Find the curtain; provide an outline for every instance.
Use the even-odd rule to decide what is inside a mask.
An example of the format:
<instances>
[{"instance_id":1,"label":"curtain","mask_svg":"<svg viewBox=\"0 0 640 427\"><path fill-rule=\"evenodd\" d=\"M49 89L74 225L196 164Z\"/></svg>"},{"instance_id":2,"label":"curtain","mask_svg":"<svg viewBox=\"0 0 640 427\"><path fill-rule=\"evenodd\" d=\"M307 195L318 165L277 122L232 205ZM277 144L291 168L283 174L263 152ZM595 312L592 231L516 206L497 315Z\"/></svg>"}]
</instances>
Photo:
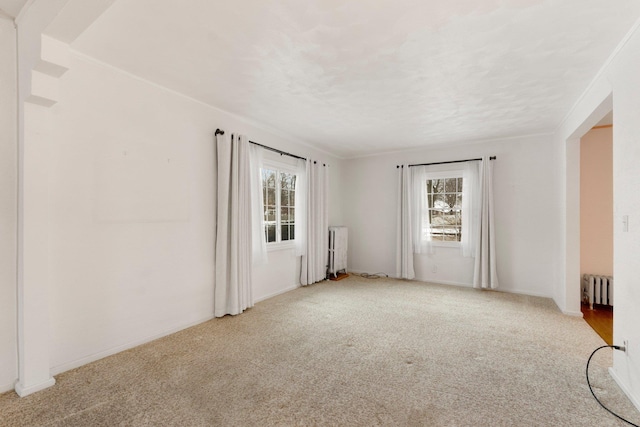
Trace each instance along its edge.
<instances>
[{"instance_id":1,"label":"curtain","mask_svg":"<svg viewBox=\"0 0 640 427\"><path fill-rule=\"evenodd\" d=\"M301 256L306 254L307 231L307 205L308 201L307 194L308 190L307 179L307 168L308 162L298 158L296 166L295 202L294 220L295 228L295 256Z\"/></svg>"},{"instance_id":2,"label":"curtain","mask_svg":"<svg viewBox=\"0 0 640 427\"><path fill-rule=\"evenodd\" d=\"M406 165L397 168L398 174L398 193L397 218L396 278L411 279L415 278L415 274L413 262L413 241L412 210L413 206L412 195L413 193L412 188L413 184L410 178L411 174L410 168Z\"/></svg>"},{"instance_id":3,"label":"curtain","mask_svg":"<svg viewBox=\"0 0 640 427\"><path fill-rule=\"evenodd\" d=\"M495 247L494 207L493 198L493 164L486 155L479 166L479 213L475 259L473 286L477 288L489 288L494 289L498 287L498 280L496 268Z\"/></svg>"},{"instance_id":4,"label":"curtain","mask_svg":"<svg viewBox=\"0 0 640 427\"><path fill-rule=\"evenodd\" d=\"M476 251L476 244L478 236L480 202L479 191L479 171L480 161L469 161L464 163L462 198L462 234L461 239L462 253L464 257L475 257Z\"/></svg>"},{"instance_id":5,"label":"curtain","mask_svg":"<svg viewBox=\"0 0 640 427\"><path fill-rule=\"evenodd\" d=\"M215 242L216 247L215 258L214 309L215 317L221 317L227 314L235 315L253 306L251 268L252 260L251 176L248 139L244 136L232 135L216 135L217 155L217 208Z\"/></svg>"},{"instance_id":6,"label":"curtain","mask_svg":"<svg viewBox=\"0 0 640 427\"><path fill-rule=\"evenodd\" d=\"M412 236L414 253L423 254L434 254L434 249L429 231L430 226L429 219L429 206L426 188L426 181L430 178L429 173L433 173L433 167L423 166L415 166L410 168L409 175L411 184L412 205Z\"/></svg>"},{"instance_id":7,"label":"curtain","mask_svg":"<svg viewBox=\"0 0 640 427\"><path fill-rule=\"evenodd\" d=\"M328 258L328 168L319 162L307 160L305 185L306 189L306 213L305 217L306 231L306 239L304 253L301 259L301 270L300 283L304 286L325 280Z\"/></svg>"},{"instance_id":8,"label":"curtain","mask_svg":"<svg viewBox=\"0 0 640 427\"><path fill-rule=\"evenodd\" d=\"M264 148L253 144L249 144L250 158L250 171L251 214L252 248L253 264L266 264L268 260L264 222L264 202L263 198L261 169L264 167L263 162L263 156Z\"/></svg>"}]
</instances>

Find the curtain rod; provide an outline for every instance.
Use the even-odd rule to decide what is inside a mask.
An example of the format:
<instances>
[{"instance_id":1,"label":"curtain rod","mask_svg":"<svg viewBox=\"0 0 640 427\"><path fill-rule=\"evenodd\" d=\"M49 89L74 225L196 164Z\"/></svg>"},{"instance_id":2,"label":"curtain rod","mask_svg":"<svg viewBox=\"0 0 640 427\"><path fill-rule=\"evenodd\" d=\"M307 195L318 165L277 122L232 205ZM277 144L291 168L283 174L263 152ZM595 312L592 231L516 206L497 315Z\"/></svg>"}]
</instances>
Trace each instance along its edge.
<instances>
[{"instance_id":1,"label":"curtain rod","mask_svg":"<svg viewBox=\"0 0 640 427\"><path fill-rule=\"evenodd\" d=\"M261 144L257 143L253 141L249 141L250 143L261 147L266 149L281 154L279 155L284 155L299 159L306 161L307 159L303 157L299 156L286 152ZM224 135L224 131L218 128L215 132L214 136L217 136L219 134Z\"/></svg>"},{"instance_id":2,"label":"curtain rod","mask_svg":"<svg viewBox=\"0 0 640 427\"><path fill-rule=\"evenodd\" d=\"M412 164L408 165L408 167L421 166L427 166L434 165L447 164L458 163L474 161L481 161L484 159L480 158L477 158L473 159L458 160L450 161L436 162L430 163L416 164ZM489 160L494 160L498 157L494 156L490 156ZM402 167L397 165L396 167L398 168Z\"/></svg>"}]
</instances>

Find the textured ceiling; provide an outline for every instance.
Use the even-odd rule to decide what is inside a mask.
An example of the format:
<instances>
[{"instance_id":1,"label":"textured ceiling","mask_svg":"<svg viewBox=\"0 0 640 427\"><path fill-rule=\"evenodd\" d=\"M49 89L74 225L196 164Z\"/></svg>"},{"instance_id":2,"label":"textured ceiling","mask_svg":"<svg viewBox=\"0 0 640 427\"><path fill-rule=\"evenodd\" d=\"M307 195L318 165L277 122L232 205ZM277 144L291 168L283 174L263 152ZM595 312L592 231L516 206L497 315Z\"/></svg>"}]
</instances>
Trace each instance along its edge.
<instances>
[{"instance_id":1,"label":"textured ceiling","mask_svg":"<svg viewBox=\"0 0 640 427\"><path fill-rule=\"evenodd\" d=\"M18 15L23 6L27 3L27 0L0 0L0 10L4 12L8 15L14 18Z\"/></svg>"},{"instance_id":2,"label":"textured ceiling","mask_svg":"<svg viewBox=\"0 0 640 427\"><path fill-rule=\"evenodd\" d=\"M240 0L228 1L192 0L117 0L73 45L74 49L166 87L299 138L344 158L444 143L553 132L640 14L640 0Z\"/></svg>"}]
</instances>

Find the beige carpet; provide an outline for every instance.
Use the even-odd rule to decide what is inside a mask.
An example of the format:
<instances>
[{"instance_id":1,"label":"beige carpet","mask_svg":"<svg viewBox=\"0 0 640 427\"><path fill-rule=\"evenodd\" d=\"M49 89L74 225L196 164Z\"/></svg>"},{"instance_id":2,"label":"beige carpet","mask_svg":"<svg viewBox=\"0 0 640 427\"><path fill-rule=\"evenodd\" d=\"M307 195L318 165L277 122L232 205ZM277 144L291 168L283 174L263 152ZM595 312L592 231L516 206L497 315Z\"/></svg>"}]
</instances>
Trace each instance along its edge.
<instances>
[{"instance_id":1,"label":"beige carpet","mask_svg":"<svg viewBox=\"0 0 640 427\"><path fill-rule=\"evenodd\" d=\"M563 316L549 299L385 279L371 280L353 277L345 280L313 285L264 301L240 316L218 319L57 376L57 386L21 399L12 392L0 395L0 425L5 426L127 426L366 425L483 426L616 426L624 425L597 405L585 384L584 367L591 350L604 343L582 319ZM640 416L606 372L611 363L611 350L605 349L592 362L592 381L603 401L637 423Z\"/></svg>"}]
</instances>

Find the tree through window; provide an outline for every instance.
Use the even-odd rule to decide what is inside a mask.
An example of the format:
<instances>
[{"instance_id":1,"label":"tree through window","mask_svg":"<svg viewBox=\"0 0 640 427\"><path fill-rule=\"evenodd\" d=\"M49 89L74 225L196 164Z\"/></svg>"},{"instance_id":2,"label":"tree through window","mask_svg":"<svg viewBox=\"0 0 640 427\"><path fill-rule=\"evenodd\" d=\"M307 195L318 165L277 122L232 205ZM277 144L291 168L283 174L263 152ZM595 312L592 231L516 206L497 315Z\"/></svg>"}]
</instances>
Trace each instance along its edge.
<instances>
[{"instance_id":1,"label":"tree through window","mask_svg":"<svg viewBox=\"0 0 640 427\"><path fill-rule=\"evenodd\" d=\"M463 177L450 177L452 178L432 179L427 179L426 186L428 205L428 226L424 227L430 236L430 240L435 241L445 241L460 242L462 233L462 189Z\"/></svg>"},{"instance_id":2,"label":"tree through window","mask_svg":"<svg viewBox=\"0 0 640 427\"><path fill-rule=\"evenodd\" d=\"M295 190L296 178L295 174L282 171L275 169L261 169L263 193L264 211L266 243L290 241L295 239Z\"/></svg>"}]
</instances>

